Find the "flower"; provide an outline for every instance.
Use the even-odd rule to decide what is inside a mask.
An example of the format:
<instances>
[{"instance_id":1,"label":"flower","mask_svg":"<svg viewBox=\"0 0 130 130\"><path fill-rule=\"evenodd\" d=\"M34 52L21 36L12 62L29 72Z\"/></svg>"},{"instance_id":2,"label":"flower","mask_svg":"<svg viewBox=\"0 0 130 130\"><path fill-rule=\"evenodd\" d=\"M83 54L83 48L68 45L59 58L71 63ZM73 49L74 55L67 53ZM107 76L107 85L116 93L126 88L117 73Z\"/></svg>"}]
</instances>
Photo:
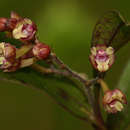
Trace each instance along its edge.
<instances>
[{"instance_id":1,"label":"flower","mask_svg":"<svg viewBox=\"0 0 130 130\"><path fill-rule=\"evenodd\" d=\"M6 24L7 24L8 19L6 18L0 18L0 31L5 31L7 28Z\"/></svg>"},{"instance_id":2,"label":"flower","mask_svg":"<svg viewBox=\"0 0 130 130\"><path fill-rule=\"evenodd\" d=\"M100 72L104 72L108 70L114 62L114 49L111 47L106 47L106 45L102 44L99 45L99 44L91 48L91 52L90 59L91 63L95 69L96 69Z\"/></svg>"},{"instance_id":3,"label":"flower","mask_svg":"<svg viewBox=\"0 0 130 130\"><path fill-rule=\"evenodd\" d=\"M112 90L107 91L104 95L103 99L103 103L105 110L109 113L117 113L118 111L122 111L123 107L124 109L123 104L127 104L126 96L122 93L122 91L118 89L113 89L115 90L110 91Z\"/></svg>"},{"instance_id":4,"label":"flower","mask_svg":"<svg viewBox=\"0 0 130 130\"><path fill-rule=\"evenodd\" d=\"M16 26L13 31L13 36L15 39L19 39L23 40L28 41L32 40L35 36L37 30L36 26L30 19L26 18L25 18L21 20L16 24Z\"/></svg>"},{"instance_id":5,"label":"flower","mask_svg":"<svg viewBox=\"0 0 130 130\"><path fill-rule=\"evenodd\" d=\"M3 42L1 43L0 44L0 63L1 67L0 68L3 69L9 68L11 66L13 66L11 65L15 62L16 52L16 48L9 43L5 43Z\"/></svg>"},{"instance_id":6,"label":"flower","mask_svg":"<svg viewBox=\"0 0 130 130\"><path fill-rule=\"evenodd\" d=\"M41 60L44 59L45 59L49 56L50 52L50 47L49 46L42 43L36 43L38 44L34 45L33 50L32 50L35 57L36 57Z\"/></svg>"}]
</instances>

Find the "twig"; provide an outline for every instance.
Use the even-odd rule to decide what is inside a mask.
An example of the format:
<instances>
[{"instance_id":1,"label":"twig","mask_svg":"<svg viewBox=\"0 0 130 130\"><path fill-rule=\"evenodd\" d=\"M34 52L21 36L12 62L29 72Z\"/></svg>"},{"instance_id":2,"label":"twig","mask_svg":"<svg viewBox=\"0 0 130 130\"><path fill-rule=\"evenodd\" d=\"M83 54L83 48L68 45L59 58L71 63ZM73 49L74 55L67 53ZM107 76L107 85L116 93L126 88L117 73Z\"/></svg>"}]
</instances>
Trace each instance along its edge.
<instances>
[{"instance_id":1,"label":"twig","mask_svg":"<svg viewBox=\"0 0 130 130\"><path fill-rule=\"evenodd\" d=\"M95 79L89 80L82 76L78 73L72 70L66 65L53 53L51 53L50 58L50 59L52 62L50 63L55 65L55 63L57 64L60 69L56 69L54 66L49 68L44 68L44 67L37 64L32 65L32 68L42 73L49 74L55 74L67 77L71 77L76 79L82 83L82 89L84 93L87 98L90 105L92 106L94 114L97 111L95 106L95 102L94 95L92 93L90 86L95 84L95 82L96 84L99 78L97 77L93 78ZM96 120L94 124L96 124L101 130L105 130L106 129L104 125L104 124L101 123L100 120L99 121L97 117Z\"/></svg>"}]
</instances>

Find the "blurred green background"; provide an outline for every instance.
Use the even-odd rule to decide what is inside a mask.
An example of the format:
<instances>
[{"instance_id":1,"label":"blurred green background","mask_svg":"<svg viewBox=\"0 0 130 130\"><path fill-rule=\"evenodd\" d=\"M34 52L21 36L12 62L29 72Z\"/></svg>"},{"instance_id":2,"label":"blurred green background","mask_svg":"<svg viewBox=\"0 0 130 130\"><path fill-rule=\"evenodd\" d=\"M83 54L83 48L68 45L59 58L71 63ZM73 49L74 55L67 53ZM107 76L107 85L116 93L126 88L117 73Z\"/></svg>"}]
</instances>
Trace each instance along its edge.
<instances>
[{"instance_id":1,"label":"blurred green background","mask_svg":"<svg viewBox=\"0 0 130 130\"><path fill-rule=\"evenodd\" d=\"M41 41L49 44L53 49L56 53L63 61L74 69L80 72L84 72L91 77L92 75L92 69L88 59L90 43L91 39L92 31L97 20L102 14L108 10L113 9L117 9L130 21L130 7L129 9L130 1L128 0L99 0L37 0L0 0L0 17L9 17L10 11L14 10L18 13L23 16L28 17L35 21L38 26L38 35ZM92 130L90 125L75 118L54 103L54 101L45 93L41 93L35 90L28 88L1 81L0 84L0 130L86 130ZM116 84L125 65L129 58L128 54L130 47L127 46L122 49L118 55L116 62L108 73L106 80L109 81L109 85L112 87Z\"/></svg>"}]
</instances>

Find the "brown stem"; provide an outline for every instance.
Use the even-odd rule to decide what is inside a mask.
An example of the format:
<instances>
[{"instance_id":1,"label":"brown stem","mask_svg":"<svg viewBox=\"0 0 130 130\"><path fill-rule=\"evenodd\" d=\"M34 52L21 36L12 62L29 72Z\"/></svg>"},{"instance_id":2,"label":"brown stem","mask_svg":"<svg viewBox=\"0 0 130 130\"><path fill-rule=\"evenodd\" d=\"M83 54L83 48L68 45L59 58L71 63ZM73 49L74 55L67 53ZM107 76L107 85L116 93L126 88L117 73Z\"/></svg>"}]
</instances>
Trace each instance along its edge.
<instances>
[{"instance_id":1,"label":"brown stem","mask_svg":"<svg viewBox=\"0 0 130 130\"><path fill-rule=\"evenodd\" d=\"M33 64L32 67L34 69L39 72L43 73L44 74L55 74L64 76L68 77L73 76L69 74L71 73L69 73L65 71L66 72L62 71L57 70L59 69L53 69L55 68L51 69L49 67L49 69L44 67L37 64ZM99 128L101 129L99 130L106 130L104 126L103 127L101 123L100 125L100 122L96 119L95 118L93 115L93 113L91 113L85 109L84 105L82 108L82 106L79 101L77 102L76 100L77 104L78 102L80 106L81 105L81 111L82 111L88 115L89 115L89 118L92 123ZM93 99L94 100L92 95L89 94L91 94L91 90L90 92L87 90L90 90L90 87L87 86L87 89L85 85L88 85L87 84L83 85L83 86L85 93L82 93L89 98L90 102L91 105L94 106L93 102L94 103ZM82 120L88 120L85 118L78 117L78 115L76 115L70 110L65 106L64 105L60 103L61 104L57 103L60 105L72 114L77 117L81 119ZM95 79L93 80L88 81L91 83L89 84L95 83ZM80 77L81 79L83 78L81 77ZM87 80L86 81L87 83Z\"/></svg>"},{"instance_id":2,"label":"brown stem","mask_svg":"<svg viewBox=\"0 0 130 130\"><path fill-rule=\"evenodd\" d=\"M95 112L96 122L95 120L97 128L101 128L99 129L104 130L106 129L102 119L101 116L99 109L100 109L97 105L96 100L95 102L94 95L92 93L90 86L95 84L95 82L96 84L99 78L97 78L97 77L91 80L88 80L84 77L78 73L72 70L66 65L53 53L51 53L50 58L50 59L52 62L50 63L55 65L55 63L61 68L59 69L55 69L55 67L48 68L44 68L44 67L37 64L32 65L32 68L43 73L50 74L56 74L61 75L67 77L71 77L76 79L82 83L82 88L84 92L85 95L88 99L89 104L92 106L93 110L94 114Z\"/></svg>"},{"instance_id":3,"label":"brown stem","mask_svg":"<svg viewBox=\"0 0 130 130\"><path fill-rule=\"evenodd\" d=\"M84 92L85 90L86 95L88 98L89 103L92 107L93 108L93 112L94 112L96 116L96 120L98 124L98 128L102 129L100 130L104 130L106 129L105 126L104 122L100 113L100 112L99 108L100 109L97 104L95 100L91 90L90 87L92 85L96 83L98 79L98 77L97 77L93 80L87 80L80 75L76 72L72 70L59 59L56 55L57 54L52 53L51 54L50 58L51 58L53 62L55 62L59 65L61 69L65 70L74 78L80 81L83 85L83 87L82 85Z\"/></svg>"},{"instance_id":4,"label":"brown stem","mask_svg":"<svg viewBox=\"0 0 130 130\"><path fill-rule=\"evenodd\" d=\"M66 70L66 72L67 72L74 78L78 80L83 84L83 88L86 94L86 95L88 98L89 103L93 106L93 104L94 100L89 86L96 80L92 80L94 81L91 80L91 81L87 80L76 72L72 70L66 65L57 57L55 53L51 53L51 56L50 56L53 62L55 62L59 65L61 69Z\"/></svg>"}]
</instances>

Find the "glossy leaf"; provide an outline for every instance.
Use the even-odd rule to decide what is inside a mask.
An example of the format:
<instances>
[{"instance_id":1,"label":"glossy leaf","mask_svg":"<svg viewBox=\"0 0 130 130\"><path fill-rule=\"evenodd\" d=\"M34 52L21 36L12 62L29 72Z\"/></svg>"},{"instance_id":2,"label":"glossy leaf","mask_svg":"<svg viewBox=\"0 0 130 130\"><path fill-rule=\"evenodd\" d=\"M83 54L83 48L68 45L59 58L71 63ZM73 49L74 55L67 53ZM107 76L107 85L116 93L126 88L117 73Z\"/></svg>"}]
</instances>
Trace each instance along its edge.
<instances>
[{"instance_id":1,"label":"glossy leaf","mask_svg":"<svg viewBox=\"0 0 130 130\"><path fill-rule=\"evenodd\" d=\"M116 50L117 50L130 40L130 25L125 22L125 21L118 11L112 10L114 11L110 11L106 13L100 18L95 27L94 30L92 38L92 46L95 46L97 44L106 44L107 46L111 46Z\"/></svg>"}]
</instances>

